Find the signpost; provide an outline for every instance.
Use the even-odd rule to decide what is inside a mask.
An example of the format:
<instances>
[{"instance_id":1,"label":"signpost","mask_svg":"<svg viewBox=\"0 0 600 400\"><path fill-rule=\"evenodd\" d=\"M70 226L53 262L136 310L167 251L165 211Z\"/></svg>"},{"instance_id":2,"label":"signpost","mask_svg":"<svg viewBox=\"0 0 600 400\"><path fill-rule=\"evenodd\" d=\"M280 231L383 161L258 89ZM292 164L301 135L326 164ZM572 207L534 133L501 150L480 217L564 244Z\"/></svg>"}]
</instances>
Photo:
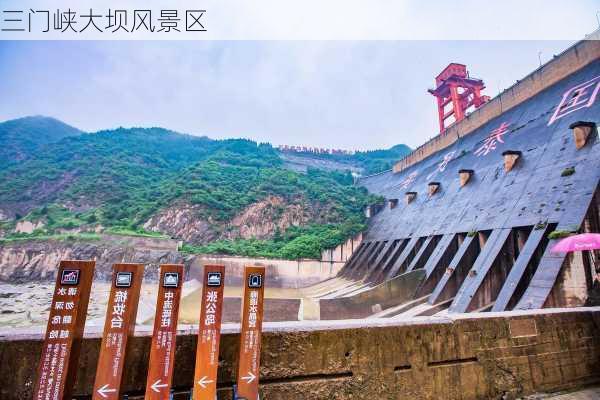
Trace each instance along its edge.
<instances>
[{"instance_id":1,"label":"signpost","mask_svg":"<svg viewBox=\"0 0 600 400\"><path fill-rule=\"evenodd\" d=\"M246 266L245 272L243 308L242 323L240 337L239 364L237 378L237 390L236 394L237 398L244 398L250 400L259 400L259 394L258 388L259 378L260 353L263 311L264 294L265 268L256 266Z\"/></svg>"},{"instance_id":2,"label":"signpost","mask_svg":"<svg viewBox=\"0 0 600 400\"><path fill-rule=\"evenodd\" d=\"M95 265L95 261L61 261L58 272L47 326L33 399L38 400L57 400L70 399L72 395L72 389L75 382L83 332L85 323Z\"/></svg>"},{"instance_id":3,"label":"signpost","mask_svg":"<svg viewBox=\"0 0 600 400\"><path fill-rule=\"evenodd\" d=\"M103 335L92 397L93 400L116 400L120 398L120 388L126 353L126 347L129 336L133 335L144 268L144 264L113 264L113 280L108 305Z\"/></svg>"},{"instance_id":4,"label":"signpost","mask_svg":"<svg viewBox=\"0 0 600 400\"><path fill-rule=\"evenodd\" d=\"M174 363L177 325L183 278L183 265L166 264L160 267L159 287L149 363L145 400L168 400L170 396Z\"/></svg>"},{"instance_id":5,"label":"signpost","mask_svg":"<svg viewBox=\"0 0 600 400\"><path fill-rule=\"evenodd\" d=\"M205 265L200 317L195 369L193 395L192 400L216 400L216 387L219 352L219 347L223 301L225 269L223 265Z\"/></svg>"}]
</instances>

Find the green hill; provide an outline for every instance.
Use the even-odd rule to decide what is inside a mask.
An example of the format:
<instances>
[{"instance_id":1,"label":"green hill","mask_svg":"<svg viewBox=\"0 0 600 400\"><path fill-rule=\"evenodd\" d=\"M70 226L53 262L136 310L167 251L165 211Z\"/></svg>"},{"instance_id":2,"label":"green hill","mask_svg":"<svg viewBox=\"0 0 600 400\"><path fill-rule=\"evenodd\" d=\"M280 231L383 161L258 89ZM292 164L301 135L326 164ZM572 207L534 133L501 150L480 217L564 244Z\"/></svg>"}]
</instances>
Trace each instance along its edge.
<instances>
[{"instance_id":1,"label":"green hill","mask_svg":"<svg viewBox=\"0 0 600 400\"><path fill-rule=\"evenodd\" d=\"M35 152L39 151L48 144L56 142L66 137L82 135L83 132L75 128L53 118L38 116L33 116L7 121L0 124L0 160L0 168L5 168L11 164L25 160L31 157Z\"/></svg>"},{"instance_id":2,"label":"green hill","mask_svg":"<svg viewBox=\"0 0 600 400\"><path fill-rule=\"evenodd\" d=\"M349 171L330 171L310 169L304 174L285 169L278 152L269 145L242 139L216 140L182 134L160 128L136 128L84 133L50 118L34 117L0 123L1 139L10 141L11 147L0 155L3 168L0 174L0 215L5 216L0 228L7 240L102 231L131 234L168 236L185 241L184 250L192 252L207 252L287 258L318 257L322 249L335 246L365 228L364 207L379 200L354 184ZM348 155L344 162L368 165L371 172L391 159L396 149ZM17 223L31 221L36 229L32 232L19 232Z\"/></svg>"}]
</instances>

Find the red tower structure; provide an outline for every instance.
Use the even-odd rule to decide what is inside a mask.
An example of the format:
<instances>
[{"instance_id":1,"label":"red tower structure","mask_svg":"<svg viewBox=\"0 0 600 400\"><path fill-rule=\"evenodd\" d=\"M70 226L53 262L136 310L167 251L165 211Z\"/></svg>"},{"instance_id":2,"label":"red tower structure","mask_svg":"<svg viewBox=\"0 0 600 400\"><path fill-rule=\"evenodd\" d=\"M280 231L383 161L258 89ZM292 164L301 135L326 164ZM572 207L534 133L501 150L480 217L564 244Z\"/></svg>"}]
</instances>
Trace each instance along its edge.
<instances>
[{"instance_id":1,"label":"red tower structure","mask_svg":"<svg viewBox=\"0 0 600 400\"><path fill-rule=\"evenodd\" d=\"M436 78L436 88L427 91L437 98L440 130L440 134L444 134L447 127L456 122L461 121L465 117L468 110L472 107L477 108L489 100L489 96L482 95L481 92L485 87L482 79L470 78L466 65L455 63L450 63ZM448 118L454 118L451 120L447 122ZM451 107L447 106L451 103Z\"/></svg>"}]
</instances>

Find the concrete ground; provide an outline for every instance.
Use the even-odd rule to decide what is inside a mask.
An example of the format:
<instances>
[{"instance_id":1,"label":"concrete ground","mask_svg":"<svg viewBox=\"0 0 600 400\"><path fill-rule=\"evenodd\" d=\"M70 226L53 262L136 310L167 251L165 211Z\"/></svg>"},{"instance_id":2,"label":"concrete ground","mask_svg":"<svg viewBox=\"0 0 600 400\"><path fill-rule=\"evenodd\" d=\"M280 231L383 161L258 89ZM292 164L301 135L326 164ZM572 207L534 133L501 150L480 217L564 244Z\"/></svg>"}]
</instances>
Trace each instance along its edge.
<instances>
[{"instance_id":1,"label":"concrete ground","mask_svg":"<svg viewBox=\"0 0 600 400\"><path fill-rule=\"evenodd\" d=\"M562 400L596 400L600 399L600 387L596 387L592 388L589 388L573 392L567 393L541 394L537 394L525 397L523 400L539 400L543 399Z\"/></svg>"},{"instance_id":2,"label":"concrete ground","mask_svg":"<svg viewBox=\"0 0 600 400\"><path fill-rule=\"evenodd\" d=\"M595 388L590 388L569 393L540 394L537 394L518 399L520 400L592 400L596 400L600 399L600 387ZM184 391L180 392L175 392L173 400L187 400L189 397L189 391ZM130 397L131 400L142 400L142 397Z\"/></svg>"}]
</instances>

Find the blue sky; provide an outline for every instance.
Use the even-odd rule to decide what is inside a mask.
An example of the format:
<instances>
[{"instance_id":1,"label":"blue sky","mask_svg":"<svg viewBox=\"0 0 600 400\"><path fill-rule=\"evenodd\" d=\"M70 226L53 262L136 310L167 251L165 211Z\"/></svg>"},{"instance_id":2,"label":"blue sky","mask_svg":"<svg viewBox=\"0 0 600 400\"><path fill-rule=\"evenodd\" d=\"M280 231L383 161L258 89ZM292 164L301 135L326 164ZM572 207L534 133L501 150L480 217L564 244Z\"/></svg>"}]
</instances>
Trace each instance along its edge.
<instances>
[{"instance_id":1,"label":"blue sky","mask_svg":"<svg viewBox=\"0 0 600 400\"><path fill-rule=\"evenodd\" d=\"M203 0L207 32L176 37L193 40L163 41L166 36L99 33L83 34L54 30L49 33L0 32L0 121L28 115L50 115L87 131L136 126L159 126L187 133L217 138L242 137L279 144L361 149L383 148L402 143L415 147L438 133L435 99L425 91L434 84L434 77L450 62L466 63L472 76L483 78L488 88L484 93L493 97L510 86L558 53L600 26L600 11L597 0L505 0L501 2L422 0L349 0L254 0ZM52 0L0 0L0 9L53 10L58 5ZM96 12L116 6L112 0L82 0L77 3L79 13L93 7ZM119 7L130 9L153 6L156 16L162 4L141 0L120 0ZM197 0L171 0L168 7L182 10L198 7ZM149 41L113 40L121 38L154 39ZM33 38L78 40L26 41Z\"/></svg>"},{"instance_id":2,"label":"blue sky","mask_svg":"<svg viewBox=\"0 0 600 400\"><path fill-rule=\"evenodd\" d=\"M451 61L467 64L472 76L483 78L487 86L485 93L494 96L539 66L538 51L545 62L573 42L565 41L249 41L163 42L21 41L0 43L0 121L27 115L49 115L88 131L126 126L159 126L183 132L215 138L243 137L280 144L307 145L353 149L368 149L388 147L401 142L414 147L438 133L434 98L425 91L434 84L434 77Z\"/></svg>"}]
</instances>

